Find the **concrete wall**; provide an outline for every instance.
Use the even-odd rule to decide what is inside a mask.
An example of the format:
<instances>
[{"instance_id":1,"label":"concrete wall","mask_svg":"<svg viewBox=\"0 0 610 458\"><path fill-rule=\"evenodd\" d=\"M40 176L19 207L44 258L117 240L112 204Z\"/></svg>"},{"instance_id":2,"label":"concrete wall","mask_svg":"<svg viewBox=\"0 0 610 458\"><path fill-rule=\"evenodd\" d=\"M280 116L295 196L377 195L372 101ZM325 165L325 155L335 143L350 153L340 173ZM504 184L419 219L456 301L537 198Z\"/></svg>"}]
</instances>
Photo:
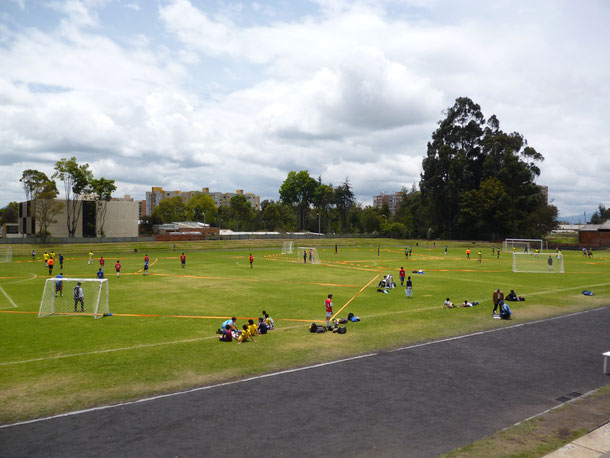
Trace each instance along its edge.
<instances>
[{"instance_id":1,"label":"concrete wall","mask_svg":"<svg viewBox=\"0 0 610 458\"><path fill-rule=\"evenodd\" d=\"M133 201L111 201L107 203L107 208L105 220L103 228L104 232L104 237L138 237L139 203ZM100 218L98 214L97 228L98 226L98 237L101 225Z\"/></svg>"}]
</instances>

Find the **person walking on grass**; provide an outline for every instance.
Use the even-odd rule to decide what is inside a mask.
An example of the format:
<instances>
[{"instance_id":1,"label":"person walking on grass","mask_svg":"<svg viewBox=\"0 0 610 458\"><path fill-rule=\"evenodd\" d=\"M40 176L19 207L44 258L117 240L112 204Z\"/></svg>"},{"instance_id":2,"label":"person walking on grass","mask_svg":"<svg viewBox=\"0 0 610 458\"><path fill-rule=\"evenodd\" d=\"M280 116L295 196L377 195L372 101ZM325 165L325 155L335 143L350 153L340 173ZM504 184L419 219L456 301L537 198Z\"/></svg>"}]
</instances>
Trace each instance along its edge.
<instances>
[{"instance_id":1,"label":"person walking on grass","mask_svg":"<svg viewBox=\"0 0 610 458\"><path fill-rule=\"evenodd\" d=\"M99 262L100 266L100 270L102 270L103 271L105 263L105 261L103 257L104 256L101 256Z\"/></svg>"},{"instance_id":2,"label":"person walking on grass","mask_svg":"<svg viewBox=\"0 0 610 458\"><path fill-rule=\"evenodd\" d=\"M330 328L330 320L332 316L333 309L333 305L332 300L333 294L329 294L326 300L325 299L326 320L327 324L327 328Z\"/></svg>"},{"instance_id":3,"label":"person walking on grass","mask_svg":"<svg viewBox=\"0 0 610 458\"><path fill-rule=\"evenodd\" d=\"M47 262L48 267L49 271L49 275L52 275L52 273L54 265L54 258L50 257Z\"/></svg>"},{"instance_id":4,"label":"person walking on grass","mask_svg":"<svg viewBox=\"0 0 610 458\"><path fill-rule=\"evenodd\" d=\"M115 265L116 275L117 278L119 278L120 274L121 267L122 267L119 260L118 259Z\"/></svg>"},{"instance_id":5,"label":"person walking on grass","mask_svg":"<svg viewBox=\"0 0 610 458\"><path fill-rule=\"evenodd\" d=\"M93 257L94 253L91 251L89 252L89 256L88 263L89 265L93 263Z\"/></svg>"},{"instance_id":6,"label":"person walking on grass","mask_svg":"<svg viewBox=\"0 0 610 458\"><path fill-rule=\"evenodd\" d=\"M186 258L184 253L182 253L180 257L181 265L183 269L185 268Z\"/></svg>"},{"instance_id":7,"label":"person walking on grass","mask_svg":"<svg viewBox=\"0 0 610 458\"><path fill-rule=\"evenodd\" d=\"M404 282L406 273L404 267L401 267L399 271L399 275L401 287L404 286Z\"/></svg>"},{"instance_id":8,"label":"person walking on grass","mask_svg":"<svg viewBox=\"0 0 610 458\"><path fill-rule=\"evenodd\" d=\"M407 279L406 283L405 294L408 298L412 298L413 296L413 287L411 277L410 275Z\"/></svg>"},{"instance_id":9,"label":"person walking on grass","mask_svg":"<svg viewBox=\"0 0 610 458\"><path fill-rule=\"evenodd\" d=\"M549 268L549 270L553 270L553 260L551 255L550 254L547 261Z\"/></svg>"}]
</instances>

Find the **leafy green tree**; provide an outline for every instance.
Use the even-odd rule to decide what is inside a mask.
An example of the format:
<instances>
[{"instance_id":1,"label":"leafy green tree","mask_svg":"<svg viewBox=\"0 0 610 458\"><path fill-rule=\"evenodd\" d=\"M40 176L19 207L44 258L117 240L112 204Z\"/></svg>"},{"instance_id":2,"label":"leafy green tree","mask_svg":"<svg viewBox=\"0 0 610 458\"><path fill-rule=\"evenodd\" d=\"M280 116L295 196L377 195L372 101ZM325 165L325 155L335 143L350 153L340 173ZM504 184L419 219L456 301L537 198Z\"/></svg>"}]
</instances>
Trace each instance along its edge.
<instances>
[{"instance_id":1,"label":"leafy green tree","mask_svg":"<svg viewBox=\"0 0 610 458\"><path fill-rule=\"evenodd\" d=\"M42 239L45 244L50 234L49 230L50 225L56 222L55 216L63 209L63 204L55 200L58 194L55 182L49 179L45 173L32 169L28 169L23 172L20 181L23 185L26 196L26 200L31 202L31 215L34 219L35 223L38 227L38 234Z\"/></svg>"},{"instance_id":2,"label":"leafy green tree","mask_svg":"<svg viewBox=\"0 0 610 458\"><path fill-rule=\"evenodd\" d=\"M400 223L392 222L387 222L382 227L382 232L385 236L395 238L404 238L406 234L406 228L404 224Z\"/></svg>"},{"instance_id":3,"label":"leafy green tree","mask_svg":"<svg viewBox=\"0 0 610 458\"><path fill-rule=\"evenodd\" d=\"M457 99L454 105L445 112L445 118L439 122L439 126L432 136L432 141L428 143L426 156L422 163L423 171L421 175L420 188L427 205L432 209L430 213L432 230L446 237L451 237L457 219L460 197L462 193L478 186L477 173L482 165L480 138L483 132L484 118L479 105L474 103L471 99L464 97Z\"/></svg>"},{"instance_id":4,"label":"leafy green tree","mask_svg":"<svg viewBox=\"0 0 610 458\"><path fill-rule=\"evenodd\" d=\"M591 220L590 219L591 224L600 224L610 219L610 209L606 209L605 205L601 202L598 207L598 210L592 215Z\"/></svg>"},{"instance_id":5,"label":"leafy green tree","mask_svg":"<svg viewBox=\"0 0 610 458\"><path fill-rule=\"evenodd\" d=\"M370 206L363 209L361 219L361 225L363 232L368 233L376 233L380 231L383 223L384 225L384 219L377 207L370 207Z\"/></svg>"},{"instance_id":6,"label":"leafy green tree","mask_svg":"<svg viewBox=\"0 0 610 458\"><path fill-rule=\"evenodd\" d=\"M206 194L200 193L196 193L189 200L186 205L187 208L190 213L190 219L201 222L206 222L206 217L208 224L214 221L218 210L212 197Z\"/></svg>"},{"instance_id":7,"label":"leafy green tree","mask_svg":"<svg viewBox=\"0 0 610 458\"><path fill-rule=\"evenodd\" d=\"M282 227L282 219L280 211L278 205L273 202L270 202L265 205L261 205L262 209L262 219L264 227L268 230L273 231L280 230Z\"/></svg>"},{"instance_id":8,"label":"leafy green tree","mask_svg":"<svg viewBox=\"0 0 610 458\"><path fill-rule=\"evenodd\" d=\"M153 211L152 216L164 223L168 223L184 221L188 219L188 210L181 197L177 196L161 200L157 206Z\"/></svg>"},{"instance_id":9,"label":"leafy green tree","mask_svg":"<svg viewBox=\"0 0 610 458\"><path fill-rule=\"evenodd\" d=\"M406 236L410 238L413 237L426 237L430 226L429 218L427 212L427 208L424 204L421 192L416 189L414 184L410 190L403 189L401 201L396 211L395 220L404 224L406 228Z\"/></svg>"},{"instance_id":10,"label":"leafy green tree","mask_svg":"<svg viewBox=\"0 0 610 458\"><path fill-rule=\"evenodd\" d=\"M320 220L320 225L323 230L329 231L329 210L334 203L334 189L332 185L327 185L322 183L320 177L314 195L314 205L316 206Z\"/></svg>"},{"instance_id":11,"label":"leafy green tree","mask_svg":"<svg viewBox=\"0 0 610 458\"><path fill-rule=\"evenodd\" d=\"M234 196L230 200L230 207L232 215L236 218L237 222L237 229L239 232L239 226L240 222L243 223L243 227L245 230L248 226L248 224L254 216L254 212L250 203L245 196L239 194Z\"/></svg>"},{"instance_id":12,"label":"leafy green tree","mask_svg":"<svg viewBox=\"0 0 610 458\"><path fill-rule=\"evenodd\" d=\"M481 238L491 240L497 239L499 234L503 234L507 233L507 228L510 222L510 199L501 182L496 178L488 178L482 182L479 188L468 191L463 195L461 203L458 224L460 229L459 233L464 235L467 238Z\"/></svg>"},{"instance_id":13,"label":"leafy green tree","mask_svg":"<svg viewBox=\"0 0 610 458\"><path fill-rule=\"evenodd\" d=\"M316 189L318 185L315 179L311 178L308 171L298 171L300 172L291 171L282 184L279 191L280 198L283 203L296 206L297 212L297 230L303 229L305 222L306 213L309 209L313 201Z\"/></svg>"},{"instance_id":14,"label":"leafy green tree","mask_svg":"<svg viewBox=\"0 0 610 458\"><path fill-rule=\"evenodd\" d=\"M116 189L115 180L110 180L102 177L98 179L91 179L90 186L92 192L95 196L96 206L96 221L100 224L96 224L97 236L104 237L104 228L107 209L107 204L112 198L112 194Z\"/></svg>"},{"instance_id":15,"label":"leafy green tree","mask_svg":"<svg viewBox=\"0 0 610 458\"><path fill-rule=\"evenodd\" d=\"M335 188L335 204L341 219L341 224L342 232L348 232L351 230L350 225L350 212L355 204L355 198L347 177L344 183Z\"/></svg>"},{"instance_id":16,"label":"leafy green tree","mask_svg":"<svg viewBox=\"0 0 610 458\"><path fill-rule=\"evenodd\" d=\"M64 184L67 224L69 237L75 237L77 226L82 208L79 204L79 195L87 193L91 191L90 184L93 177L88 164L78 164L74 156L69 159L63 158L55 163L55 172L51 178L62 180Z\"/></svg>"},{"instance_id":17,"label":"leafy green tree","mask_svg":"<svg viewBox=\"0 0 610 458\"><path fill-rule=\"evenodd\" d=\"M6 207L0 210L0 225L7 223L17 223L18 221L19 204L16 202L10 202Z\"/></svg>"}]
</instances>

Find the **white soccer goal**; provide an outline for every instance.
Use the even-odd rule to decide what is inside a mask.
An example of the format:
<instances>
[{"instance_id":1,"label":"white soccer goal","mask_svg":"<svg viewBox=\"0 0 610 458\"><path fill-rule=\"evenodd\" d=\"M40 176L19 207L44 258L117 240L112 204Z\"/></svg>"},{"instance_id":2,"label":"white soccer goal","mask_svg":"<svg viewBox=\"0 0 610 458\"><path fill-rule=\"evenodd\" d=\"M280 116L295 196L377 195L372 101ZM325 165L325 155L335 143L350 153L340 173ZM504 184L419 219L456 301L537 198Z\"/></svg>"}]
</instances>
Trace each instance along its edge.
<instances>
[{"instance_id":1,"label":"white soccer goal","mask_svg":"<svg viewBox=\"0 0 610 458\"><path fill-rule=\"evenodd\" d=\"M513 252L513 264L512 268L513 272L534 273L564 273L563 255L559 254Z\"/></svg>"},{"instance_id":2,"label":"white soccer goal","mask_svg":"<svg viewBox=\"0 0 610 458\"><path fill-rule=\"evenodd\" d=\"M302 263L319 264L320 260L317 249L314 247L298 247L296 252L297 258L297 262Z\"/></svg>"},{"instance_id":3,"label":"white soccer goal","mask_svg":"<svg viewBox=\"0 0 610 458\"><path fill-rule=\"evenodd\" d=\"M9 262L13 261L12 260L12 246L0 246L0 263Z\"/></svg>"},{"instance_id":4,"label":"white soccer goal","mask_svg":"<svg viewBox=\"0 0 610 458\"><path fill-rule=\"evenodd\" d=\"M54 277L46 280L39 311L38 318L53 315L90 315L97 319L109 314L108 287L108 279L92 279L64 278ZM80 290L77 288L82 288L82 295Z\"/></svg>"},{"instance_id":5,"label":"white soccer goal","mask_svg":"<svg viewBox=\"0 0 610 458\"><path fill-rule=\"evenodd\" d=\"M292 254L294 251L293 245L293 241L284 241L282 247L281 254Z\"/></svg>"},{"instance_id":6,"label":"white soccer goal","mask_svg":"<svg viewBox=\"0 0 610 458\"><path fill-rule=\"evenodd\" d=\"M510 238L504 240L503 245L503 251L515 251L528 252L538 250L541 252L545 250L546 242L541 239L514 239Z\"/></svg>"}]
</instances>

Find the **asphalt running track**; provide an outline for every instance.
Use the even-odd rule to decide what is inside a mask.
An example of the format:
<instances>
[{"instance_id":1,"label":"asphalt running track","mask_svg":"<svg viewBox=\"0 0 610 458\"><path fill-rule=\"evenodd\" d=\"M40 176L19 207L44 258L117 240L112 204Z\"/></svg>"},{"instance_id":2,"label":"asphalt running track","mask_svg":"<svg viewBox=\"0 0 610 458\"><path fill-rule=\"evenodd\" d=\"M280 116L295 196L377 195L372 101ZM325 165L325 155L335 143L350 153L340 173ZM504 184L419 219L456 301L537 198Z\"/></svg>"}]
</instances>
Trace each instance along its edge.
<instances>
[{"instance_id":1,"label":"asphalt running track","mask_svg":"<svg viewBox=\"0 0 610 458\"><path fill-rule=\"evenodd\" d=\"M430 457L467 444L560 404L556 399L574 392L585 393L610 383L610 377L602 374L602 353L610 349L610 306L599 309L518 326L515 321L503 329L363 357L169 396L0 429L0 455L7 457L160 456L164 457L219 456L389 456Z\"/></svg>"}]
</instances>

